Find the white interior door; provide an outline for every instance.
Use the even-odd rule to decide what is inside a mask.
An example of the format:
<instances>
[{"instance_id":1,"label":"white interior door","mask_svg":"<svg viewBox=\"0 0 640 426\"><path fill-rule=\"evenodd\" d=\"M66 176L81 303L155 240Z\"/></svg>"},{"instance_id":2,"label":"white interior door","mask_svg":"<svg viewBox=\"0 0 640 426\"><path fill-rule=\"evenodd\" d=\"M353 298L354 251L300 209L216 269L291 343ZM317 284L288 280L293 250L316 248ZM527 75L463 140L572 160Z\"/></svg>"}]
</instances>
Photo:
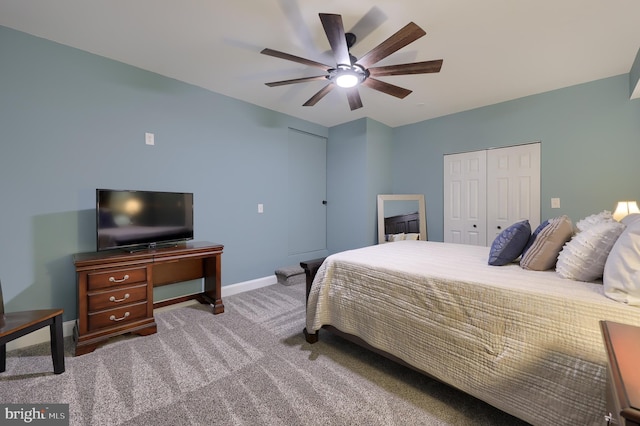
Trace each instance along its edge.
<instances>
[{"instance_id":1,"label":"white interior door","mask_svg":"<svg viewBox=\"0 0 640 426\"><path fill-rule=\"evenodd\" d=\"M326 198L326 138L289 128L288 137L288 185L289 199L288 208L289 216L288 225L289 255L294 255L312 252L326 249L326 207L323 203Z\"/></svg>"},{"instance_id":2,"label":"white interior door","mask_svg":"<svg viewBox=\"0 0 640 426\"><path fill-rule=\"evenodd\" d=\"M504 229L514 223L523 220L528 219L533 229L539 225L540 221L540 142L503 148L488 150L487 157L487 204L488 232L487 241L491 242Z\"/></svg>"},{"instance_id":3,"label":"white interior door","mask_svg":"<svg viewBox=\"0 0 640 426\"><path fill-rule=\"evenodd\" d=\"M465 153L444 155L444 241L448 242L478 245L486 245L486 150Z\"/></svg>"}]
</instances>

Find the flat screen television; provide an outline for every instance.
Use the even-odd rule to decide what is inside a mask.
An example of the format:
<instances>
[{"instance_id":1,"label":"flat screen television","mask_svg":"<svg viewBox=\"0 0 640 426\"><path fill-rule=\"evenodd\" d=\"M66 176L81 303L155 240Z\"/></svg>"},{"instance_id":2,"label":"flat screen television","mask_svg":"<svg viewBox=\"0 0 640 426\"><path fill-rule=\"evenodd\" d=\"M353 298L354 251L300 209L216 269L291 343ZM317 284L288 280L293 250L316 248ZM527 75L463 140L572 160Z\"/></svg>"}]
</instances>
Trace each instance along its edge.
<instances>
[{"instance_id":1,"label":"flat screen television","mask_svg":"<svg viewBox=\"0 0 640 426\"><path fill-rule=\"evenodd\" d=\"M193 239L194 230L193 221L193 193L128 190L96 189L96 208L97 250L123 249L132 250L150 248L177 243Z\"/></svg>"}]
</instances>

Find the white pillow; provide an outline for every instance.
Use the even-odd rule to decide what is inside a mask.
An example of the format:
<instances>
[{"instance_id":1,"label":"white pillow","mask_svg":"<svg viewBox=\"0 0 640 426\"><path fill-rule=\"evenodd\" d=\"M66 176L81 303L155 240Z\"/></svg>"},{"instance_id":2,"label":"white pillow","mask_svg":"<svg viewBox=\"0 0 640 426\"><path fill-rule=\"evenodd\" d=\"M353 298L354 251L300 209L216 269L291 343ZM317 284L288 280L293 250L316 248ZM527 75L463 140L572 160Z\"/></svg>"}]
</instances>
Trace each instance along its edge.
<instances>
[{"instance_id":1,"label":"white pillow","mask_svg":"<svg viewBox=\"0 0 640 426\"><path fill-rule=\"evenodd\" d=\"M628 226L629 225L639 219L640 219L640 213L633 213L626 216L620 220L620 223L622 223Z\"/></svg>"},{"instance_id":2,"label":"white pillow","mask_svg":"<svg viewBox=\"0 0 640 426\"><path fill-rule=\"evenodd\" d=\"M605 264L603 280L605 295L611 299L631 305L640 307L640 221L636 220L629 225L619 237L613 247Z\"/></svg>"},{"instance_id":3,"label":"white pillow","mask_svg":"<svg viewBox=\"0 0 640 426\"><path fill-rule=\"evenodd\" d=\"M606 210L599 213L588 216L581 220L576 223L576 228L580 231L585 231L590 227L599 223L604 222L611 222L615 221L612 216L612 212Z\"/></svg>"},{"instance_id":4,"label":"white pillow","mask_svg":"<svg viewBox=\"0 0 640 426\"><path fill-rule=\"evenodd\" d=\"M401 241L405 239L405 234L403 233L399 233L397 234L390 234L388 237L388 241L390 242Z\"/></svg>"},{"instance_id":5,"label":"white pillow","mask_svg":"<svg viewBox=\"0 0 640 426\"><path fill-rule=\"evenodd\" d=\"M418 233L409 233L405 234L405 240L419 240L420 234Z\"/></svg>"},{"instance_id":6,"label":"white pillow","mask_svg":"<svg viewBox=\"0 0 640 426\"><path fill-rule=\"evenodd\" d=\"M615 221L604 221L593 225L575 235L563 248L559 254L556 266L556 272L561 276L568 279L591 282L602 277L604 271L605 263L609 254L617 239L627 226Z\"/></svg>"}]
</instances>

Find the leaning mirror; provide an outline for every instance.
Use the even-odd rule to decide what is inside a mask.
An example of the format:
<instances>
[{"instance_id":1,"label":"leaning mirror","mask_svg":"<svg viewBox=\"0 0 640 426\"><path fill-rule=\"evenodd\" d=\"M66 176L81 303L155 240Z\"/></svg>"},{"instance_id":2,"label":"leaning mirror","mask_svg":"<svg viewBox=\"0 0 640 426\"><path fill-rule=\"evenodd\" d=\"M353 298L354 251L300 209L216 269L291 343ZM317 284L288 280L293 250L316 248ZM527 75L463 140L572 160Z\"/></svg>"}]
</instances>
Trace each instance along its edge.
<instances>
[{"instance_id":1,"label":"leaning mirror","mask_svg":"<svg viewBox=\"0 0 640 426\"><path fill-rule=\"evenodd\" d=\"M423 194L378 194L377 199L378 223L378 243L384 243L390 241L394 241L399 236L401 238L408 234L413 235L418 234L420 240L427 241L426 214L424 196Z\"/></svg>"}]
</instances>

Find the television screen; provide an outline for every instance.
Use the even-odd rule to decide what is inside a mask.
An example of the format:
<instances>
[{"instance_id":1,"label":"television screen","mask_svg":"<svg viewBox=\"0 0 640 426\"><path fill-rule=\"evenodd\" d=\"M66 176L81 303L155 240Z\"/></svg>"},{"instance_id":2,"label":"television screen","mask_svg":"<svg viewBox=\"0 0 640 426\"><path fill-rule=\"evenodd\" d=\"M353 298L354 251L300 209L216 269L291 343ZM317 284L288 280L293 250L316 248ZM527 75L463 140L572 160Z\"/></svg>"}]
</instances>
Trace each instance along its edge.
<instances>
[{"instance_id":1,"label":"television screen","mask_svg":"<svg viewBox=\"0 0 640 426\"><path fill-rule=\"evenodd\" d=\"M152 247L160 244L177 242L193 239L193 193L125 190L96 189L97 251L119 248L131 248Z\"/></svg>"}]
</instances>

